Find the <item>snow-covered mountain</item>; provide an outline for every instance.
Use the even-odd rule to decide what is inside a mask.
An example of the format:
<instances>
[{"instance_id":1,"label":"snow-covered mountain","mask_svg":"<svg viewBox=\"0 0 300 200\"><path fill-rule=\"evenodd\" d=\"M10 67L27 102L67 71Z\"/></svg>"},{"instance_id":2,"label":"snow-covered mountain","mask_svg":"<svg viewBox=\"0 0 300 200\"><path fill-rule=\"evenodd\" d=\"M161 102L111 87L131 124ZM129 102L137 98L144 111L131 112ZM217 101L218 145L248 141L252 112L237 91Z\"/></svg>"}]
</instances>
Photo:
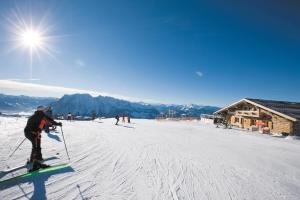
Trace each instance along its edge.
<instances>
[{"instance_id":1,"label":"snow-covered mountain","mask_svg":"<svg viewBox=\"0 0 300 200\"><path fill-rule=\"evenodd\" d=\"M189 116L198 116L204 113L211 113L217 110L219 108L210 106L190 105L173 105L157 104L159 105L131 102L127 101L103 96L93 97L88 94L75 94L73 95L65 95L60 99L56 102L52 103L53 110L55 114L62 114L71 113L77 115L91 115L94 113L98 116L113 117L117 114L125 113L125 114L135 118L147 118L149 119L157 117L160 114L167 114L171 112L173 113L172 116L180 116L181 114L185 114Z\"/></svg>"},{"instance_id":2,"label":"snow-covered mountain","mask_svg":"<svg viewBox=\"0 0 300 200\"><path fill-rule=\"evenodd\" d=\"M31 111L37 107L39 105L47 105L55 101L57 101L57 99L55 98L34 97L24 96L23 95L19 96L8 95L0 94L0 112L16 112L25 111L23 112Z\"/></svg>"},{"instance_id":3,"label":"snow-covered mountain","mask_svg":"<svg viewBox=\"0 0 300 200\"><path fill-rule=\"evenodd\" d=\"M218 110L219 108L220 107L210 106L206 106L193 104L185 105L167 105L161 104L163 105L157 105L156 107L162 115L170 115L176 117L183 115L190 116L199 116L202 114L210 114Z\"/></svg>"},{"instance_id":4,"label":"snow-covered mountain","mask_svg":"<svg viewBox=\"0 0 300 200\"><path fill-rule=\"evenodd\" d=\"M151 105L139 103L135 103L110 97L103 96L93 97L88 94L75 94L73 95L65 95L60 99L56 102L52 103L53 111L56 114L62 114L71 113L77 115L91 115L94 113L98 116L113 117L117 114L126 113L124 114L129 114L133 117L138 118L153 118L160 113Z\"/></svg>"},{"instance_id":5,"label":"snow-covered mountain","mask_svg":"<svg viewBox=\"0 0 300 200\"><path fill-rule=\"evenodd\" d=\"M163 116L168 116L177 117L183 114L190 116L198 116L202 114L212 113L218 109L218 107L197 105L193 104L187 105L177 105L155 104L149 104L141 102L132 102L111 97L103 96L93 97L88 94L82 94L64 95L61 99L51 98L21 96L16 96L0 94L0 112L10 112L31 111L39 105L52 105L54 113L60 115L70 113L77 115L91 116L94 112L97 116L109 117L113 117L117 114L125 113L125 114L135 118L142 118L151 119L160 115Z\"/></svg>"}]
</instances>

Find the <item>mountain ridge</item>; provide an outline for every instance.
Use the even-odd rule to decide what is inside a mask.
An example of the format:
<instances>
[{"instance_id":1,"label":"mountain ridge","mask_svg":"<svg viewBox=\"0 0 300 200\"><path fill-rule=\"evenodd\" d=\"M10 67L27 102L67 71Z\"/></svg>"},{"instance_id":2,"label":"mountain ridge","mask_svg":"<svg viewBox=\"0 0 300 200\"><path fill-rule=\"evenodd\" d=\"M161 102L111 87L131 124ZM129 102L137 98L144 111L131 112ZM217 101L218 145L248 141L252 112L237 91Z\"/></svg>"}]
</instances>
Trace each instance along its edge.
<instances>
[{"instance_id":1,"label":"mountain ridge","mask_svg":"<svg viewBox=\"0 0 300 200\"><path fill-rule=\"evenodd\" d=\"M75 94L71 95L65 95L55 103L51 104L53 108L54 113L59 115L67 113L71 113L77 115L92 115L93 113L98 116L110 117L114 117L115 115L124 113L125 115L129 115L135 118L147 118L149 119L154 118L160 115L168 115L172 110L172 116L177 117L183 115L194 116L199 116L202 114L209 114L219 109L218 107L212 106L196 105L198 104L181 105L171 104L173 105L159 104L152 104L140 102L131 102L129 101L106 96L101 96L93 97L88 94Z\"/></svg>"},{"instance_id":2,"label":"mountain ridge","mask_svg":"<svg viewBox=\"0 0 300 200\"><path fill-rule=\"evenodd\" d=\"M209 114L219 109L218 107L193 104L184 105L174 104L155 104L140 102L132 102L130 101L107 96L100 96L94 97L89 94L67 94L60 98L44 97L33 97L22 95L17 96L0 94L0 112L9 112L32 111L39 105L50 105L53 109L53 113L56 115L64 115L68 113L71 113L75 115L89 116L94 115L101 117L113 117L118 114L119 115L123 113L134 118L141 118L152 119L161 116L167 116L178 117L183 115L190 116L199 116L202 114Z\"/></svg>"},{"instance_id":3,"label":"mountain ridge","mask_svg":"<svg viewBox=\"0 0 300 200\"><path fill-rule=\"evenodd\" d=\"M0 93L0 112L15 112L26 111L26 112L34 110L37 106L42 105L47 105L57 100L57 98L47 97L34 97L23 95L17 95L19 96L13 95L8 95Z\"/></svg>"}]
</instances>

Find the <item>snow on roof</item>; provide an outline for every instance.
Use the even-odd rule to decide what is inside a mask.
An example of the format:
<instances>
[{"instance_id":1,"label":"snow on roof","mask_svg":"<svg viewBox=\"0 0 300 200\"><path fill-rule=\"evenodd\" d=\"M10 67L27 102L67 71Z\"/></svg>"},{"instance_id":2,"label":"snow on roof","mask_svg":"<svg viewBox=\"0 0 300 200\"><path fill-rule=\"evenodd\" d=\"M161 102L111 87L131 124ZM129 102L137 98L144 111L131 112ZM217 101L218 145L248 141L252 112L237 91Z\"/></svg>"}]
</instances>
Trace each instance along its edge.
<instances>
[{"instance_id":1,"label":"snow on roof","mask_svg":"<svg viewBox=\"0 0 300 200\"><path fill-rule=\"evenodd\" d=\"M294 118L298 120L300 119L300 103L296 102L281 101L269 100L257 99L245 98L251 101L264 106L271 109L289 116Z\"/></svg>"}]
</instances>

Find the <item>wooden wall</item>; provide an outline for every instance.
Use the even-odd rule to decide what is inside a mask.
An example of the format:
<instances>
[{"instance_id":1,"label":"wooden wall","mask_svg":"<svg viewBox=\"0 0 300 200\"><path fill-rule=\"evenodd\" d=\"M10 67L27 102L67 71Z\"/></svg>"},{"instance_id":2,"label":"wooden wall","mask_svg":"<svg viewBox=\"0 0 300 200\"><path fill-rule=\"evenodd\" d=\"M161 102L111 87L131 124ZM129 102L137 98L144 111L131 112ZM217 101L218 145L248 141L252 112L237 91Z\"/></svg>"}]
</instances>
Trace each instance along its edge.
<instances>
[{"instance_id":1,"label":"wooden wall","mask_svg":"<svg viewBox=\"0 0 300 200\"><path fill-rule=\"evenodd\" d=\"M300 136L300 121L299 120L295 122L294 123L294 134Z\"/></svg>"},{"instance_id":2,"label":"wooden wall","mask_svg":"<svg viewBox=\"0 0 300 200\"><path fill-rule=\"evenodd\" d=\"M290 133L288 134L293 135L293 122L284 118L277 116L275 118L274 116L272 120L273 122L273 127L272 131L274 132L285 133Z\"/></svg>"},{"instance_id":3,"label":"wooden wall","mask_svg":"<svg viewBox=\"0 0 300 200\"><path fill-rule=\"evenodd\" d=\"M266 114L272 116L272 118L271 120L273 124L272 125L271 132L280 133L287 133L291 135L293 135L293 122L287 119L277 115L265 110L261 110L262 115L263 114Z\"/></svg>"}]
</instances>

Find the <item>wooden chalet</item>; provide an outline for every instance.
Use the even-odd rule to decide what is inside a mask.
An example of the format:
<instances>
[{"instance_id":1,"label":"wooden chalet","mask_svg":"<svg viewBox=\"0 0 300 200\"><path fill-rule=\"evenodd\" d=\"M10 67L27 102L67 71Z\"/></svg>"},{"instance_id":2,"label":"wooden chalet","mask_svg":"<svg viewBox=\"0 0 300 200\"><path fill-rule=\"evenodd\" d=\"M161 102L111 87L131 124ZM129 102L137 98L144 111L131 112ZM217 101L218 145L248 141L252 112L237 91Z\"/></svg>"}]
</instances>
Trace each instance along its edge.
<instances>
[{"instance_id":1,"label":"wooden chalet","mask_svg":"<svg viewBox=\"0 0 300 200\"><path fill-rule=\"evenodd\" d=\"M281 133L287 135L300 135L300 103L283 101L279 101L258 99L244 98L237 102L236 102L217 111L213 114L223 116L228 123L234 126L247 129L260 129L269 130L269 132L277 133Z\"/></svg>"}]
</instances>

